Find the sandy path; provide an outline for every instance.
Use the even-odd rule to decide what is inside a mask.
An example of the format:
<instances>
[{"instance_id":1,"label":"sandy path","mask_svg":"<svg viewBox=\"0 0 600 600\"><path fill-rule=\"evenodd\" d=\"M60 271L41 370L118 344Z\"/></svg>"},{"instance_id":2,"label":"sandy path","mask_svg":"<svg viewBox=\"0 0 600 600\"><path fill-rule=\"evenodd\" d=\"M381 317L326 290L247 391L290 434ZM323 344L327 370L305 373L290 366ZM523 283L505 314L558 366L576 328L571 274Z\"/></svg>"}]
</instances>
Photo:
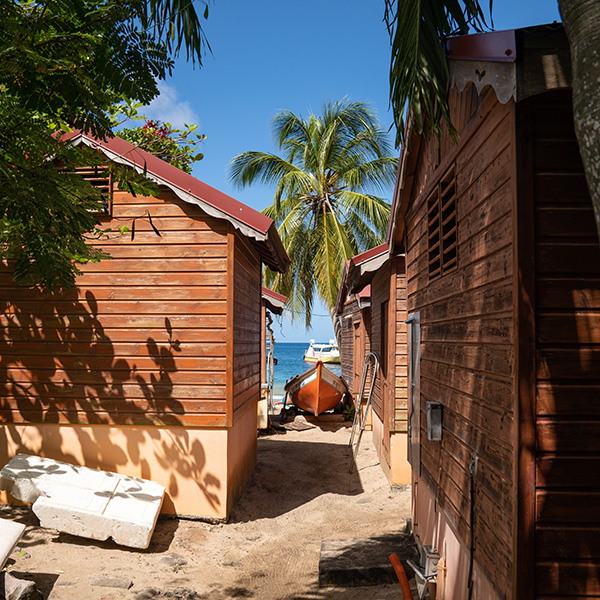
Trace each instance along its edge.
<instances>
[{"instance_id":1,"label":"sandy path","mask_svg":"<svg viewBox=\"0 0 600 600\"><path fill-rule=\"evenodd\" d=\"M349 427L336 416L327 416L316 428L260 437L258 449L258 465L253 478L227 524L221 525L166 519L159 520L150 548L145 551L128 550L110 542L95 542L30 525L12 560L11 572L35 579L45 598L53 600L93 600L159 598L199 599L254 598L261 600L324 599L376 599L401 598L399 586L348 588L318 588L318 562L322 540L367 537L400 531L404 525L404 517L410 513L410 491L391 491L380 467L368 432L363 436L357 472L349 474ZM134 583L129 590L91 584L99 578ZM5 508L2 516L35 521L29 514Z\"/></svg>"}]
</instances>

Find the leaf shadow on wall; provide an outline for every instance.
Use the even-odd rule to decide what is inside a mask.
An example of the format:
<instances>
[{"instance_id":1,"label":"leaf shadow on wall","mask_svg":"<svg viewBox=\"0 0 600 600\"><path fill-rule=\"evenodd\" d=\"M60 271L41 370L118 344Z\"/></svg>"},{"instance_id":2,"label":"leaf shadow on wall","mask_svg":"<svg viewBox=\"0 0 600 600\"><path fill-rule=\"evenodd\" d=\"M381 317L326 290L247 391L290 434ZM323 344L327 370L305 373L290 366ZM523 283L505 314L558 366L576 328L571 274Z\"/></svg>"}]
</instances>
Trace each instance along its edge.
<instances>
[{"instance_id":1,"label":"leaf shadow on wall","mask_svg":"<svg viewBox=\"0 0 600 600\"><path fill-rule=\"evenodd\" d=\"M55 293L17 287L5 291L12 301L0 300L0 418L6 425L0 429L0 452L7 458L19 452L42 455L67 462L110 471L133 470L143 478L153 479L153 466L170 471L165 508L173 510L173 501L180 492L177 483L179 478L191 478L208 503L216 509L219 504L218 493L223 484L216 475L206 471L206 454L201 442L190 438L184 426L185 406L175 395L172 375L178 371L177 356L181 351L181 341L176 338L169 318L164 318L164 327L136 329L131 326L128 315L111 316L111 323L120 325L109 330L103 326L96 297L90 290L80 299L81 290L76 289ZM117 303L108 298L102 305L102 311L117 311ZM81 425L67 430L54 425ZM27 424L38 431L24 429L17 424ZM8 269L3 269L2 278L10 277ZM79 447L71 446L75 439ZM150 451L155 455L148 461Z\"/></svg>"}]
</instances>

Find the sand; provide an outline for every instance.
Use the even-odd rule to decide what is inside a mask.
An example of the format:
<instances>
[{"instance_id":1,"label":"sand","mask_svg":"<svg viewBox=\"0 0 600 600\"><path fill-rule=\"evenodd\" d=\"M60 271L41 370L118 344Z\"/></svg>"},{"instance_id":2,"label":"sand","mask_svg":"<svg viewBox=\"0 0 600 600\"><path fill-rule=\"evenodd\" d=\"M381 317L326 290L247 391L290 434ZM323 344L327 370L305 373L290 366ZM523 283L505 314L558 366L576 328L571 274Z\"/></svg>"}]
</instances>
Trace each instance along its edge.
<instances>
[{"instance_id":1,"label":"sand","mask_svg":"<svg viewBox=\"0 0 600 600\"><path fill-rule=\"evenodd\" d=\"M322 540L370 537L402 531L410 511L410 489L392 490L379 464L370 433L365 431L354 474L349 473L350 457L348 446L350 427L339 415L326 415L312 421L315 427L305 428L302 416L294 422L302 430L286 430L259 437L257 470L226 525L195 521L160 518L149 549L142 551L120 547L111 541L98 542L40 528L30 510L4 507L0 516L25 522L28 526L23 539L9 560L9 571L15 576L34 580L43 596L52 600L89 600L170 598L195 599L255 598L261 600L324 599L397 599L402 597L398 584L351 588L320 588L318 584L318 565Z\"/></svg>"}]
</instances>

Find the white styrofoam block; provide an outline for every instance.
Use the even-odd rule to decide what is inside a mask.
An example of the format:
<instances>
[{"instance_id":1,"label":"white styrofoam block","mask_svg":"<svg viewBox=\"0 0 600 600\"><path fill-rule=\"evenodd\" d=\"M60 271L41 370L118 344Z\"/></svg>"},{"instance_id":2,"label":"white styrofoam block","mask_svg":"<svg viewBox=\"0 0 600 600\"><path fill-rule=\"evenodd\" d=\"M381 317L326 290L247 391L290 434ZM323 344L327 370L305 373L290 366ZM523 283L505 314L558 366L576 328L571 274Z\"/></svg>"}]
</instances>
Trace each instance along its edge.
<instances>
[{"instance_id":1,"label":"white styrofoam block","mask_svg":"<svg viewBox=\"0 0 600 600\"><path fill-rule=\"evenodd\" d=\"M0 519L0 569L4 567L6 561L22 536L26 526L23 524L5 519Z\"/></svg>"},{"instance_id":2,"label":"white styrofoam block","mask_svg":"<svg viewBox=\"0 0 600 600\"><path fill-rule=\"evenodd\" d=\"M139 548L148 547L164 497L165 488L156 482L72 465L35 456L17 455L0 471L3 486L16 498L33 503L32 509L44 527L50 527L64 532L100 540L111 537L119 544Z\"/></svg>"}]
</instances>

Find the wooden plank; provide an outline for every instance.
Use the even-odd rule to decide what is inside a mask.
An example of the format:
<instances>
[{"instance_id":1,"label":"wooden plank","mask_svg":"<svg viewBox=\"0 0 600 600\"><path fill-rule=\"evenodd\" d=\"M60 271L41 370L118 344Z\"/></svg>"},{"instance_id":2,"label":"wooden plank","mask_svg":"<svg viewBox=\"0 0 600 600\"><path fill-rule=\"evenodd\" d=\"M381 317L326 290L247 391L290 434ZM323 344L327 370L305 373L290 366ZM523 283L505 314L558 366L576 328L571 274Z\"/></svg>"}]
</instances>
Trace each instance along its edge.
<instances>
[{"instance_id":1,"label":"wooden plank","mask_svg":"<svg viewBox=\"0 0 600 600\"><path fill-rule=\"evenodd\" d=\"M147 213L149 212L154 224L154 219L158 217L187 217L191 219L205 220L205 213L197 206L181 201L156 203L158 202L145 203L136 198L137 202L132 202L128 200L122 203L117 201L113 205L113 213L115 218L125 219L130 218L135 218L141 221L147 220Z\"/></svg>"},{"instance_id":2,"label":"wooden plank","mask_svg":"<svg viewBox=\"0 0 600 600\"><path fill-rule=\"evenodd\" d=\"M571 309L573 310L595 308L600 306L600 278L591 278L587 279L581 278L576 279L565 277L560 278L538 278L536 293L536 305L539 310L566 309Z\"/></svg>"},{"instance_id":3,"label":"wooden plank","mask_svg":"<svg viewBox=\"0 0 600 600\"><path fill-rule=\"evenodd\" d=\"M598 576L598 565L593 561L585 562L568 561L538 561L535 571L536 583L536 592L541 595L554 595L562 597L569 597L582 599L587 598L598 598L600 594L600 580Z\"/></svg>"},{"instance_id":4,"label":"wooden plank","mask_svg":"<svg viewBox=\"0 0 600 600\"><path fill-rule=\"evenodd\" d=\"M589 489L600 489L600 477L592 474L600 474L600 456L569 456L559 455L557 456L540 456L536 462L536 487L541 487Z\"/></svg>"},{"instance_id":5,"label":"wooden plank","mask_svg":"<svg viewBox=\"0 0 600 600\"><path fill-rule=\"evenodd\" d=\"M223 328L212 329L208 328L186 329L172 328L169 323L169 327L132 329L128 328L116 328L100 326L82 330L63 327L48 331L45 340L67 343L75 341L94 343L98 342L127 343L137 343L147 347L160 344L164 348L171 348L176 354L179 350L181 345L192 342L210 342L215 343L225 341L227 331ZM32 331L26 323L8 325L6 331L12 339L27 340L34 344L39 341L35 333L31 335Z\"/></svg>"},{"instance_id":6,"label":"wooden plank","mask_svg":"<svg viewBox=\"0 0 600 600\"><path fill-rule=\"evenodd\" d=\"M131 413L109 413L97 411L79 412L71 411L66 413L57 410L46 413L43 422L61 424L97 424L108 425L167 426L212 427L226 428L226 416L220 413L202 414L193 414L151 413L140 411L135 411ZM0 422L13 424L23 422L29 422L38 423L43 421L38 420L22 421L19 412L4 411L0 408Z\"/></svg>"},{"instance_id":7,"label":"wooden plank","mask_svg":"<svg viewBox=\"0 0 600 600\"><path fill-rule=\"evenodd\" d=\"M123 314L103 315L101 323L96 319L88 316L84 318L78 315L66 316L49 315L45 317L30 317L26 319L22 318L23 324L12 323L5 317L0 322L7 327L22 327L25 333L27 326L44 332L48 331L48 335L55 335L68 341L72 339L76 341L94 338L103 341L101 331L102 325L108 328L157 329L164 329L166 317L174 328L200 328L217 329L224 328L226 323L226 314L171 315L167 317L162 314L148 314L140 313L127 316ZM60 332L73 332L70 336L56 335Z\"/></svg>"},{"instance_id":8,"label":"wooden plank","mask_svg":"<svg viewBox=\"0 0 600 600\"><path fill-rule=\"evenodd\" d=\"M483 458L498 474L508 478L512 478L513 454L513 449L510 445L510 439L508 444L490 436L481 431L475 430L464 420L447 411L444 415L444 429L451 433L460 440L473 451L477 451L477 454Z\"/></svg>"},{"instance_id":9,"label":"wooden plank","mask_svg":"<svg viewBox=\"0 0 600 600\"><path fill-rule=\"evenodd\" d=\"M89 343L76 341L67 343L60 341L43 341L35 344L27 342L13 342L3 353L3 357L14 357L19 360L26 356L29 361L29 356L43 356L50 358L82 356L90 359L105 356L109 358L128 357L135 358L148 356L148 349L140 344L118 343L105 342L101 341ZM223 343L187 343L181 345L176 357L223 357ZM156 360L161 359L158 354Z\"/></svg>"},{"instance_id":10,"label":"wooden plank","mask_svg":"<svg viewBox=\"0 0 600 600\"><path fill-rule=\"evenodd\" d=\"M539 172L534 174L535 188L535 200L537 205L550 206L555 204L560 205L574 206L583 204L588 206L589 200L589 192L585 176L583 172L564 173L564 172Z\"/></svg>"},{"instance_id":11,"label":"wooden plank","mask_svg":"<svg viewBox=\"0 0 600 600\"><path fill-rule=\"evenodd\" d=\"M536 491L536 517L539 523L551 523L567 525L572 524L591 524L596 526L600 525L600 512L598 508L600 504L600 492L576 491L571 490L567 491L540 490Z\"/></svg>"},{"instance_id":12,"label":"wooden plank","mask_svg":"<svg viewBox=\"0 0 600 600\"><path fill-rule=\"evenodd\" d=\"M222 242L227 231L222 222L217 226L208 228L202 218L173 217L168 217L152 216L153 224L161 234L161 236L157 236L147 219L136 219L134 243L139 238L156 241L160 237L168 239L177 239L177 237L171 237L171 233L183 231L191 232L193 231L202 232L206 232L207 238L214 242ZM123 218L119 217L116 221L112 222L102 223L103 227L109 227L113 226L116 231L125 225L131 228L133 220L132 215L128 215ZM117 233L111 233L109 240L117 239ZM131 232L120 237L126 238L127 236L131 242ZM102 245L102 240L98 240L94 245ZM145 239L142 235L143 231L148 234Z\"/></svg>"},{"instance_id":13,"label":"wooden plank","mask_svg":"<svg viewBox=\"0 0 600 600\"><path fill-rule=\"evenodd\" d=\"M512 313L512 281L504 280L495 285L490 285L473 290L468 294L458 294L449 298L439 299L434 305L421 309L422 321L432 324L438 322L446 322L450 319L454 320L467 317L472 318L489 314Z\"/></svg>"},{"instance_id":14,"label":"wooden plank","mask_svg":"<svg viewBox=\"0 0 600 600\"><path fill-rule=\"evenodd\" d=\"M534 170L537 172L575 172L579 173L584 172L578 145L576 139L547 139L536 137L533 146L533 158Z\"/></svg>"},{"instance_id":15,"label":"wooden plank","mask_svg":"<svg viewBox=\"0 0 600 600\"><path fill-rule=\"evenodd\" d=\"M512 128L511 119L511 108L507 105L497 105L495 109L480 127L477 137L462 145L456 159L457 185L457 192L460 197L484 172L488 171L493 160L510 145Z\"/></svg>"},{"instance_id":16,"label":"wooden plank","mask_svg":"<svg viewBox=\"0 0 600 600\"><path fill-rule=\"evenodd\" d=\"M579 418L586 417L600 419L600 386L593 384L569 385L553 383L538 383L537 388L537 416L549 416L553 415Z\"/></svg>"},{"instance_id":17,"label":"wooden plank","mask_svg":"<svg viewBox=\"0 0 600 600\"><path fill-rule=\"evenodd\" d=\"M421 376L429 379L430 381L446 388L450 388L503 410L509 415L514 408L513 399L513 386L511 381L507 379L503 381L501 378L484 373L480 373L452 367L439 363L431 362L421 357Z\"/></svg>"},{"instance_id":18,"label":"wooden plank","mask_svg":"<svg viewBox=\"0 0 600 600\"><path fill-rule=\"evenodd\" d=\"M227 403L226 410L227 426L230 427L233 423L234 396L233 393L233 377L235 366L234 351L235 335L234 331L235 319L234 311L235 293L235 235L231 226L229 226L227 236L227 245L228 249L226 275L227 287L227 325L228 337L226 343L226 350L225 354L227 362L227 366L226 399Z\"/></svg>"},{"instance_id":19,"label":"wooden plank","mask_svg":"<svg viewBox=\"0 0 600 600\"><path fill-rule=\"evenodd\" d=\"M198 371L212 370L221 371L225 369L225 356L190 357L177 355L162 352L157 356L129 355L110 354L90 357L84 354L67 353L63 355L53 355L43 354L39 356L30 355L25 358L27 365L23 365L24 354L7 355L3 365L7 370L7 379L13 369L22 370L30 373L32 378L42 381L56 370L64 369L74 378L78 377L80 372L88 372L90 368L89 364L93 361L94 369L100 373L111 374L116 379L123 379L125 373L136 372L155 372L162 368L169 372Z\"/></svg>"},{"instance_id":20,"label":"wooden plank","mask_svg":"<svg viewBox=\"0 0 600 600\"><path fill-rule=\"evenodd\" d=\"M572 275L575 270L578 274L586 276L600 276L600 248L597 242L574 241L570 243L559 243L555 241L536 244L535 258L536 262L536 269L539 274L563 274Z\"/></svg>"},{"instance_id":21,"label":"wooden plank","mask_svg":"<svg viewBox=\"0 0 600 600\"><path fill-rule=\"evenodd\" d=\"M536 335L538 343L555 345L570 344L600 344L600 313L589 311L550 313L544 311L538 314Z\"/></svg>"},{"instance_id":22,"label":"wooden plank","mask_svg":"<svg viewBox=\"0 0 600 600\"><path fill-rule=\"evenodd\" d=\"M509 173L503 172L509 170L512 154L508 146L503 153L503 159L499 167L504 170L498 174L486 172L464 196L459 197L457 205L459 214L460 232L460 239L461 243L480 234L490 228L492 224L499 220L512 210L510 202L512 196L513 184ZM492 186L504 179L496 189ZM491 189L489 196L483 196Z\"/></svg>"},{"instance_id":23,"label":"wooden plank","mask_svg":"<svg viewBox=\"0 0 600 600\"><path fill-rule=\"evenodd\" d=\"M20 319L38 320L41 315L52 315L62 319L75 317L92 320L109 315L159 314L170 319L173 315L213 315L226 314L226 300L196 300L192 301L180 300L172 301L166 300L158 302L154 299L142 300L118 300L114 299L93 301L89 299L88 304L89 308L82 303L63 301L50 302L46 301L22 301L17 305L10 305L4 313L2 321L10 321L14 315Z\"/></svg>"},{"instance_id":24,"label":"wooden plank","mask_svg":"<svg viewBox=\"0 0 600 600\"><path fill-rule=\"evenodd\" d=\"M14 402L32 403L30 402L59 403L71 399L76 400L80 399L85 401L88 394L93 394L95 401L100 402L135 402L150 398L167 401L176 401L183 400L199 402L198 407L206 400L209 404L213 401L221 401L225 399L225 385L173 385L168 376L161 380L152 375L147 382L140 376L136 377L138 383L130 382L116 384L111 382L97 386L91 385L85 385L79 382L75 384L68 383L66 386L42 385L41 396L39 396L35 385L21 385L11 382L5 386L6 390L2 395L3 402L7 405L13 406ZM194 412L202 412L201 407Z\"/></svg>"},{"instance_id":25,"label":"wooden plank","mask_svg":"<svg viewBox=\"0 0 600 600\"><path fill-rule=\"evenodd\" d=\"M552 558L564 560L569 560L576 556L583 560L600 558L600 527L593 527L589 526L583 527L567 527L563 524L556 526L537 526L536 531L536 553L539 558Z\"/></svg>"},{"instance_id":26,"label":"wooden plank","mask_svg":"<svg viewBox=\"0 0 600 600\"><path fill-rule=\"evenodd\" d=\"M538 418L536 427L538 451L552 453L559 452L563 454L583 452L590 452L597 453L600 441L600 421L557 421L546 418Z\"/></svg>"},{"instance_id":27,"label":"wooden plank","mask_svg":"<svg viewBox=\"0 0 600 600\"><path fill-rule=\"evenodd\" d=\"M445 389L436 382L422 377L421 382L421 393L434 401L443 398L444 408L444 417L450 411L478 430L485 432L502 440L508 439L512 435L514 423L510 412L497 408L492 401L484 403L480 400L452 390Z\"/></svg>"},{"instance_id":28,"label":"wooden plank","mask_svg":"<svg viewBox=\"0 0 600 600\"><path fill-rule=\"evenodd\" d=\"M576 380L595 379L600 370L600 348L594 347L564 348L553 348L539 347L538 351L537 378L544 380Z\"/></svg>"},{"instance_id":29,"label":"wooden plank","mask_svg":"<svg viewBox=\"0 0 600 600\"><path fill-rule=\"evenodd\" d=\"M161 236L157 236L151 226L141 227L138 231L138 223L136 222L135 240L131 241L131 232L126 232L122 234L117 230L106 233L94 243L100 245L112 254L113 250L125 252L143 252L145 248L154 248L158 251L163 248L165 252L172 248L188 248L189 252L203 253L226 252L225 234L209 229L203 229L199 227L194 229L186 228L179 231L163 231ZM167 222L171 226L171 221Z\"/></svg>"},{"instance_id":30,"label":"wooden plank","mask_svg":"<svg viewBox=\"0 0 600 600\"><path fill-rule=\"evenodd\" d=\"M166 373L170 382L174 385L180 384L207 385L225 385L225 371L213 370L193 370L181 371L173 369L146 369L131 368L111 369L107 371L92 371L85 369L66 369L62 368L33 370L26 368L8 367L5 385L8 382L30 386L61 386L65 388L69 388L76 385L103 386L110 388L140 379L145 380L161 377Z\"/></svg>"},{"instance_id":31,"label":"wooden plank","mask_svg":"<svg viewBox=\"0 0 600 600\"><path fill-rule=\"evenodd\" d=\"M110 281L113 286L129 286L134 287L143 286L147 287L176 286L225 286L225 272L205 272L201 273L185 272L137 272L133 273L124 272L122 273L111 273ZM107 284L107 273L93 272L88 272L77 277L77 286L86 287L98 285L103 286ZM0 272L0 286L13 283L12 275ZM156 294L160 296L160 290Z\"/></svg>"},{"instance_id":32,"label":"wooden plank","mask_svg":"<svg viewBox=\"0 0 600 600\"><path fill-rule=\"evenodd\" d=\"M491 224L484 235L477 236L468 240L459 239L458 258L460 267L464 268L469 265L485 259L489 256L509 245L512 244L512 220L507 217L505 217ZM424 252L417 256L412 253L411 267L418 272L425 272L428 267L428 253Z\"/></svg>"},{"instance_id":33,"label":"wooden plank","mask_svg":"<svg viewBox=\"0 0 600 600\"><path fill-rule=\"evenodd\" d=\"M226 260L222 258L170 258L167 262L162 258L151 258L129 259L112 258L114 259L94 263L90 262L81 266L80 270L86 273L118 273L129 272L132 282L136 283L137 272L145 273L160 272L192 272L203 275L204 272L223 272L226 267Z\"/></svg>"},{"instance_id":34,"label":"wooden plank","mask_svg":"<svg viewBox=\"0 0 600 600\"><path fill-rule=\"evenodd\" d=\"M178 300L223 300L226 296L226 288L219 286L202 286L204 285L163 287L158 288L129 286L123 287L103 285L91 287L70 289L60 293L41 292L34 288L16 287L3 287L3 292L14 306L21 307L23 301L34 302L45 302L51 305L57 302L85 303L90 307L93 303L105 300L134 300L138 301L151 300L158 303L165 301Z\"/></svg>"},{"instance_id":35,"label":"wooden plank","mask_svg":"<svg viewBox=\"0 0 600 600\"><path fill-rule=\"evenodd\" d=\"M408 310L411 312L442 299L455 298L466 295L465 292L473 290L483 285L488 285L492 286L512 276L512 248L508 246L484 260L464 267L430 285L426 275L416 272L416 265L410 263L408 267L411 278L407 283L408 303Z\"/></svg>"},{"instance_id":36,"label":"wooden plank","mask_svg":"<svg viewBox=\"0 0 600 600\"><path fill-rule=\"evenodd\" d=\"M588 238L593 240L597 238L597 231L592 207L587 205L579 206L537 206L535 213L535 218L536 236L541 237L574 238L581 240Z\"/></svg>"},{"instance_id":37,"label":"wooden plank","mask_svg":"<svg viewBox=\"0 0 600 600\"><path fill-rule=\"evenodd\" d=\"M468 344L447 344L442 342L436 343L429 342L421 345L421 355L423 360L435 361L446 365L471 371L476 371L482 374L487 373L504 378L513 376L514 362L514 351L512 346L492 346L484 343Z\"/></svg>"},{"instance_id":38,"label":"wooden plank","mask_svg":"<svg viewBox=\"0 0 600 600\"><path fill-rule=\"evenodd\" d=\"M500 315L492 318L471 318L463 320L442 321L430 324L424 321L421 327L423 343L440 342L453 343L487 343L505 345L510 344L512 340L514 322L512 316L504 316Z\"/></svg>"}]
</instances>

